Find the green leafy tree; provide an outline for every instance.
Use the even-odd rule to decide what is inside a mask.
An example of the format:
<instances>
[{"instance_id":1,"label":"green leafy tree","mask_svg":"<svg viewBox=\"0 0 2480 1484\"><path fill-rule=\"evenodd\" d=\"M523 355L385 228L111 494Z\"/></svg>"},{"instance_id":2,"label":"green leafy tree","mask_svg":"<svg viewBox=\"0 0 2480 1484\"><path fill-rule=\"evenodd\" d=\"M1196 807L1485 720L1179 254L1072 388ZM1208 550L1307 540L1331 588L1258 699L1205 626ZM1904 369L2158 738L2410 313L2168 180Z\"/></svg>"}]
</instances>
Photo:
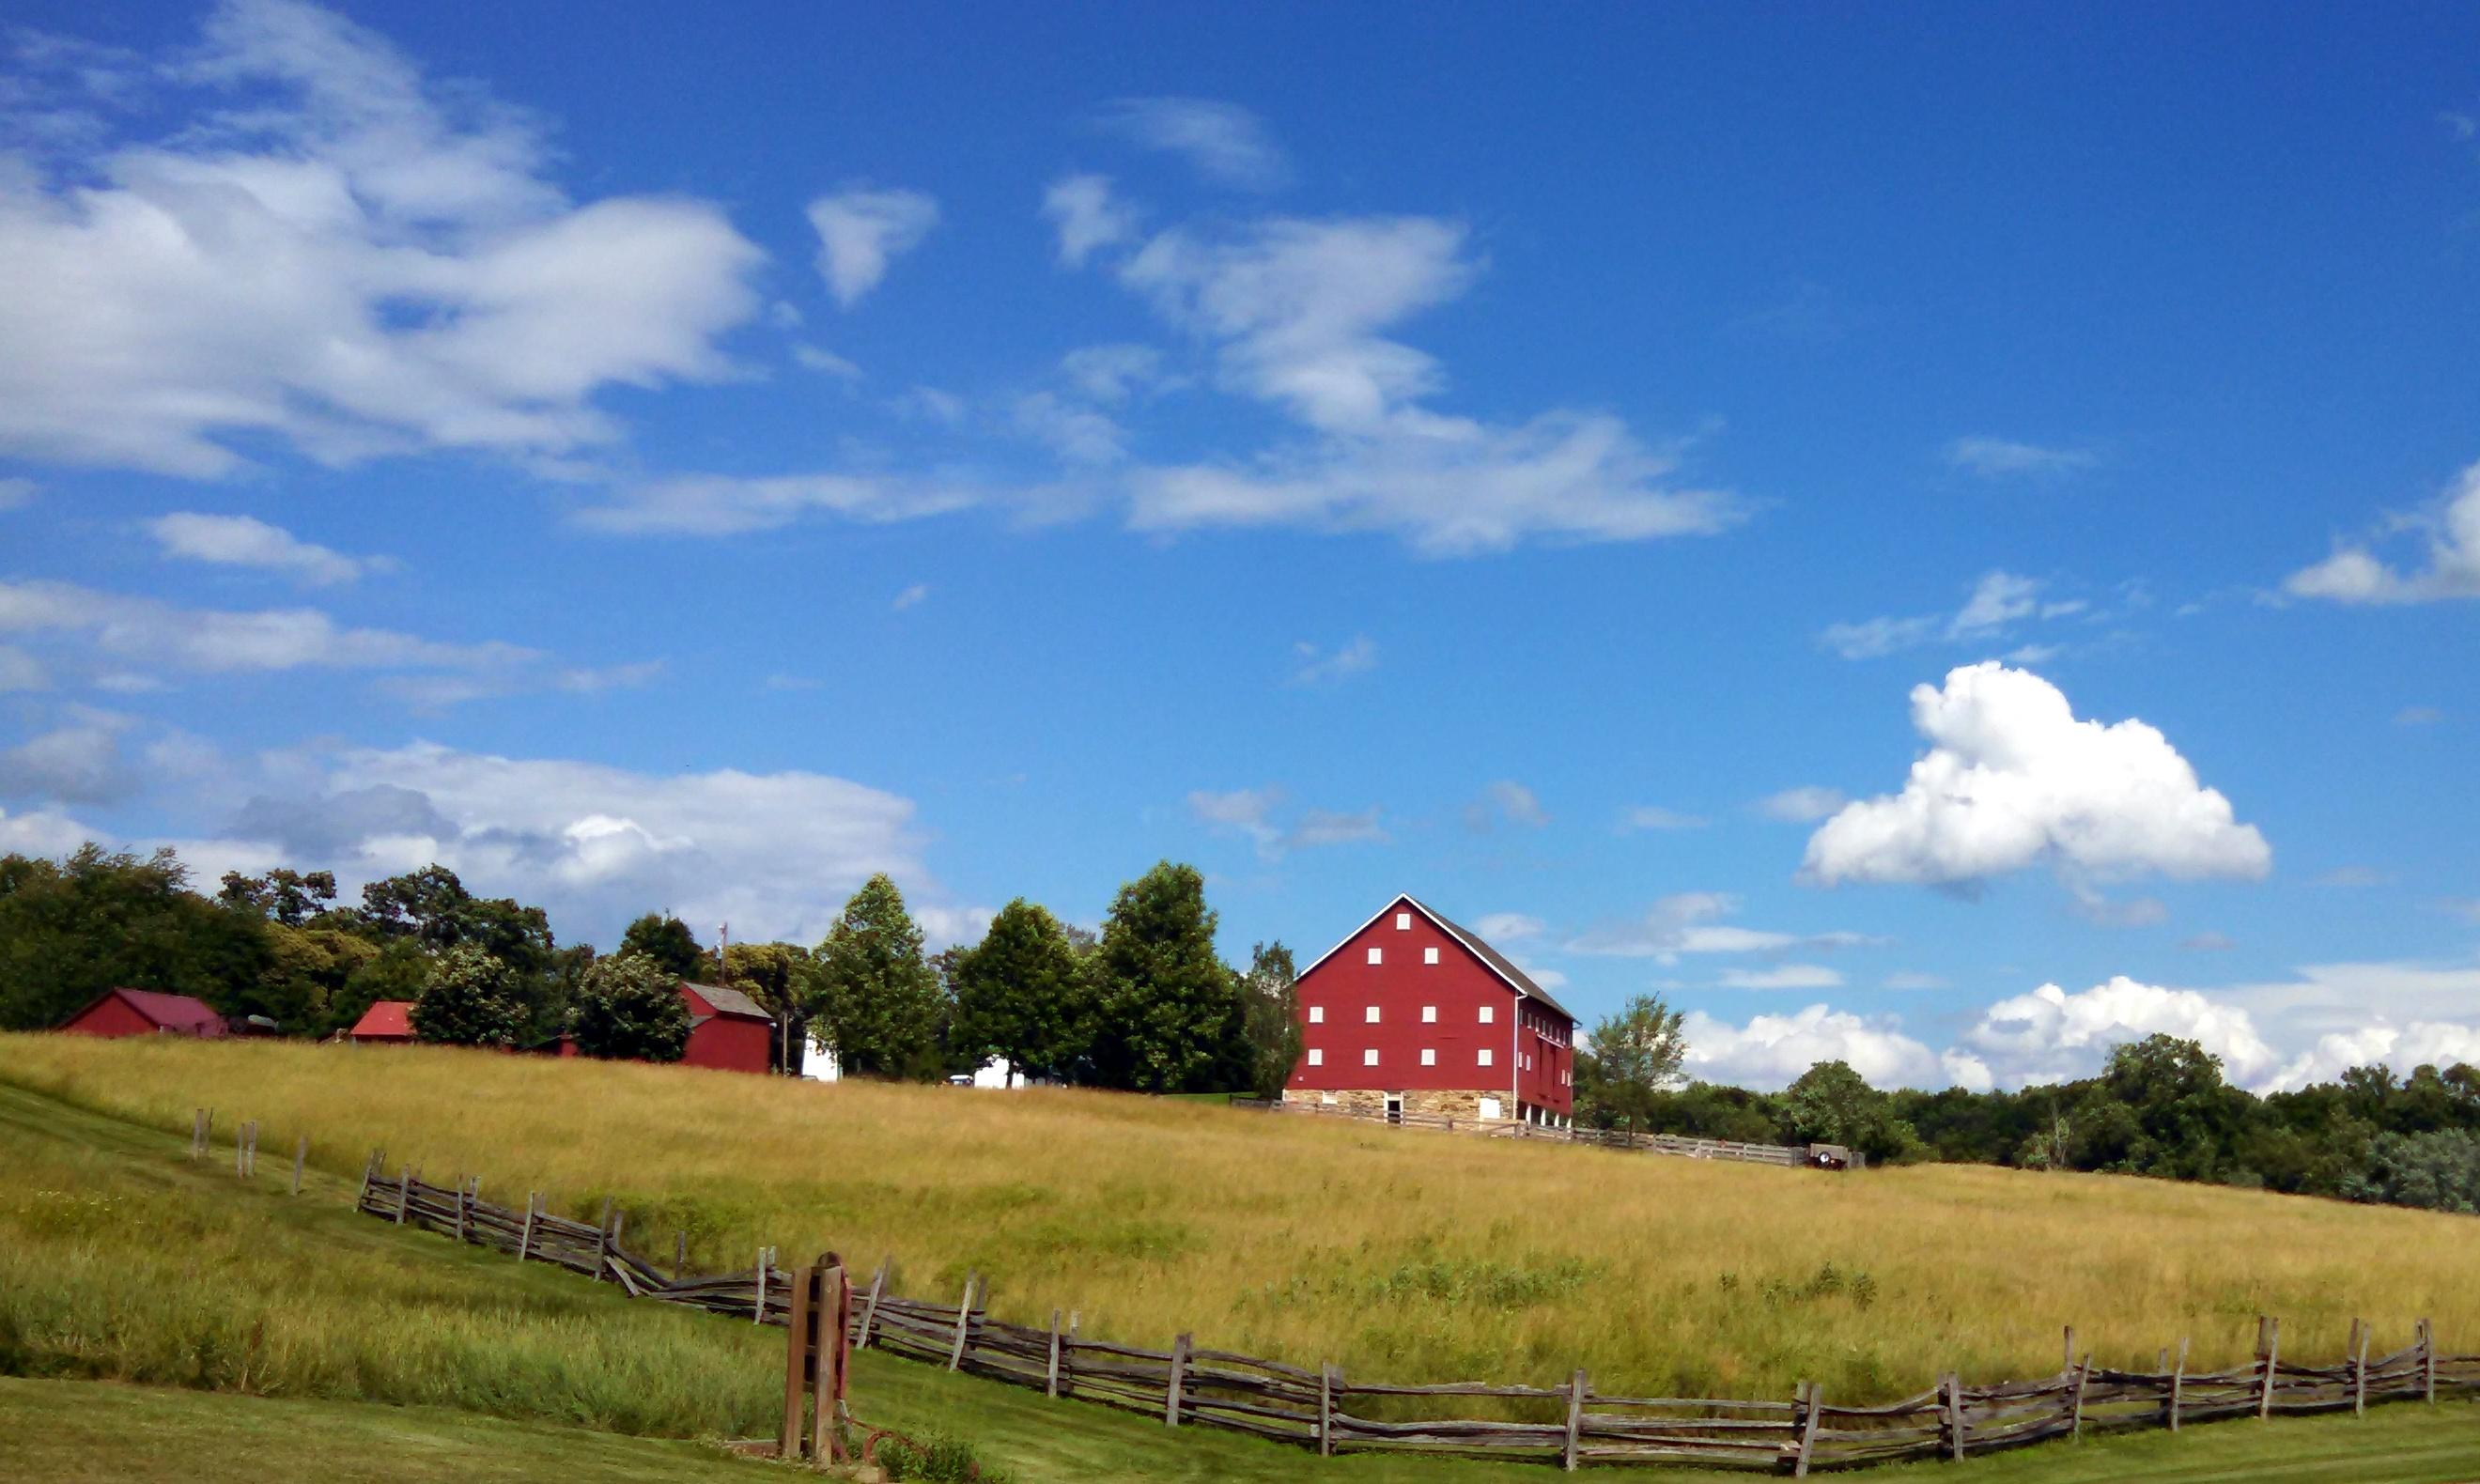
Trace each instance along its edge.
<instances>
[{"instance_id":1,"label":"green leafy tree","mask_svg":"<svg viewBox=\"0 0 2480 1484\"><path fill-rule=\"evenodd\" d=\"M1213 1091L1248 1087L1254 1072L1237 976L1217 958L1213 940L1218 917L1204 903L1202 876L1193 867L1164 861L1119 891L1092 961L1100 1011L1100 1031L1094 1049L1095 1078L1101 1086L1146 1091Z\"/></svg>"},{"instance_id":2,"label":"green leafy tree","mask_svg":"<svg viewBox=\"0 0 2480 1484\"><path fill-rule=\"evenodd\" d=\"M262 876L250 877L235 870L224 873L218 900L223 905L261 915L271 922L286 927L298 927L311 918L331 908L338 890L331 872L318 871L303 874L280 867Z\"/></svg>"},{"instance_id":3,"label":"green leafy tree","mask_svg":"<svg viewBox=\"0 0 2480 1484\"><path fill-rule=\"evenodd\" d=\"M954 1017L949 1040L957 1060L974 1067L995 1057L1006 1062L1011 1082L1018 1073L1047 1080L1066 1080L1084 1057L1093 1034L1093 1007L1083 965L1061 923L1046 908L1018 897L995 914L979 944L954 954L950 977L954 995Z\"/></svg>"},{"instance_id":4,"label":"green leafy tree","mask_svg":"<svg viewBox=\"0 0 2480 1484\"><path fill-rule=\"evenodd\" d=\"M1253 945L1251 967L1241 978L1245 1030L1252 1055L1252 1091L1259 1100L1279 1100L1302 1056L1303 1036L1296 987L1297 972L1292 953L1281 941Z\"/></svg>"},{"instance_id":5,"label":"green leafy tree","mask_svg":"<svg viewBox=\"0 0 2480 1484\"><path fill-rule=\"evenodd\" d=\"M677 981L696 982L711 967L710 960L687 926L678 917L650 912L634 920L625 932L619 954L638 954L658 963Z\"/></svg>"},{"instance_id":6,"label":"green leafy tree","mask_svg":"<svg viewBox=\"0 0 2480 1484\"><path fill-rule=\"evenodd\" d=\"M324 1027L326 1035L349 1029L373 1004L380 1001L418 1002L430 976L430 955L412 940L400 940L375 947L371 957L351 970L340 990L331 1000Z\"/></svg>"},{"instance_id":7,"label":"green leafy tree","mask_svg":"<svg viewBox=\"0 0 2480 1484\"><path fill-rule=\"evenodd\" d=\"M1878 1163L1913 1158L1920 1146L1916 1132L1894 1115L1888 1094L1875 1089L1844 1061L1819 1062L1787 1087L1779 1103L1784 1135L1791 1143L1834 1143L1857 1150Z\"/></svg>"},{"instance_id":8,"label":"green leafy tree","mask_svg":"<svg viewBox=\"0 0 2480 1484\"><path fill-rule=\"evenodd\" d=\"M267 979L272 954L266 921L254 912L230 910L190 890L188 871L168 849L142 857L88 844L59 861L17 855L0 857L0 1029L42 1029L60 1024L111 987L131 986L194 995L225 1015L271 1013Z\"/></svg>"},{"instance_id":9,"label":"green leafy tree","mask_svg":"<svg viewBox=\"0 0 2480 1484\"><path fill-rule=\"evenodd\" d=\"M1590 1036L1595 1065L1591 1087L1596 1106L1633 1133L1646 1126L1657 1093L1676 1081L1688 1047L1683 1032L1684 1014L1669 1008L1661 996L1640 994L1630 999L1616 1013L1600 1019Z\"/></svg>"},{"instance_id":10,"label":"green leafy tree","mask_svg":"<svg viewBox=\"0 0 2480 1484\"><path fill-rule=\"evenodd\" d=\"M600 959L585 970L572 1009L572 1031L579 1050L591 1057L668 1062L681 1060L691 1027L685 1000L680 991L681 977L667 964L643 952L625 951Z\"/></svg>"},{"instance_id":11,"label":"green leafy tree","mask_svg":"<svg viewBox=\"0 0 2480 1484\"><path fill-rule=\"evenodd\" d=\"M417 1040L446 1044L506 1047L515 1045L527 1026L527 1012L513 969L477 944L467 943L450 947L433 958L423 991L409 1014Z\"/></svg>"},{"instance_id":12,"label":"green leafy tree","mask_svg":"<svg viewBox=\"0 0 2480 1484\"><path fill-rule=\"evenodd\" d=\"M794 943L730 943L723 948L720 974L723 985L748 995L778 1021L779 1033L770 1051L770 1068L778 1072L799 1073L809 1032L807 1001L815 964L812 950Z\"/></svg>"},{"instance_id":13,"label":"green leafy tree","mask_svg":"<svg viewBox=\"0 0 2480 1484\"><path fill-rule=\"evenodd\" d=\"M506 898L487 899L472 896L453 870L437 864L364 885L362 907L354 919L360 930L381 940L407 936L433 950L468 944L481 948L529 980L543 973L556 945L545 912Z\"/></svg>"},{"instance_id":14,"label":"green leafy tree","mask_svg":"<svg viewBox=\"0 0 2480 1484\"><path fill-rule=\"evenodd\" d=\"M938 977L924 958L922 936L892 880L882 874L871 877L850 899L816 952L808 1009L843 1074L929 1080L938 1076L946 1006Z\"/></svg>"},{"instance_id":15,"label":"green leafy tree","mask_svg":"<svg viewBox=\"0 0 2480 1484\"><path fill-rule=\"evenodd\" d=\"M351 934L326 928L303 928L271 921L268 929L271 955L261 997L265 1003L284 1007L274 1017L288 1029L322 1036L351 1026L367 1004L352 1009L351 1018L338 1019L349 1003L349 987L354 975L383 952L377 945Z\"/></svg>"}]
</instances>

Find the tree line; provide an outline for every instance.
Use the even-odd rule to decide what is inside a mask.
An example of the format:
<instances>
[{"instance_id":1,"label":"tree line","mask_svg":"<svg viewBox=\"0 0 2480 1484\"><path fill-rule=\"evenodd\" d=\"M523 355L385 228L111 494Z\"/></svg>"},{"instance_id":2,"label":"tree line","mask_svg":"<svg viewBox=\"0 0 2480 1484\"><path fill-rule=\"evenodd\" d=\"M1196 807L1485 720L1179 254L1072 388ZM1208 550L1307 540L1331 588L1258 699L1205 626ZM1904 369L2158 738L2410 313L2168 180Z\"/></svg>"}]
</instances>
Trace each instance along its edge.
<instances>
[{"instance_id":1,"label":"tree line","mask_svg":"<svg viewBox=\"0 0 2480 1484\"><path fill-rule=\"evenodd\" d=\"M2404 1077L2382 1063L2349 1068L2333 1081L2262 1096L2228 1083L2221 1061L2196 1041L2158 1034L2113 1047L2095 1076L2009 1091L1877 1089L1841 1060L1818 1062L1777 1094L1686 1079L1683 1015L1647 994L1598 1023L1574 1067L1577 1121L1585 1126L1754 1142L1841 1144L1881 1163L1935 1161L2138 1175L2480 1214L2480 1068L2422 1064Z\"/></svg>"},{"instance_id":2,"label":"tree line","mask_svg":"<svg viewBox=\"0 0 2480 1484\"><path fill-rule=\"evenodd\" d=\"M0 1030L58 1026L110 987L128 985L194 995L228 1018L255 1017L275 1034L323 1038L350 1028L375 1001L409 1001L416 1038L452 1044L546 1050L567 1036L585 1055L674 1062L683 1054L690 1024L676 985L685 981L738 989L780 1021L774 1069L797 1071L800 1049L814 1032L847 1075L924 1081L969 1072L998 1059L1013 1077L1131 1090L1279 1092L1300 1052L1292 956L1280 942L1256 945L1245 970L1222 961L1200 871L1166 860L1121 888L1096 935L1021 898L996 912L980 943L931 954L894 882L875 875L851 896L820 943L738 942L709 949L680 918L653 911L631 923L613 952L557 943L542 908L470 893L452 870L437 864L363 885L358 904L341 902L331 872L226 873L213 897L192 889L189 872L169 849L142 857L89 845L63 858L0 856Z\"/></svg>"}]
</instances>

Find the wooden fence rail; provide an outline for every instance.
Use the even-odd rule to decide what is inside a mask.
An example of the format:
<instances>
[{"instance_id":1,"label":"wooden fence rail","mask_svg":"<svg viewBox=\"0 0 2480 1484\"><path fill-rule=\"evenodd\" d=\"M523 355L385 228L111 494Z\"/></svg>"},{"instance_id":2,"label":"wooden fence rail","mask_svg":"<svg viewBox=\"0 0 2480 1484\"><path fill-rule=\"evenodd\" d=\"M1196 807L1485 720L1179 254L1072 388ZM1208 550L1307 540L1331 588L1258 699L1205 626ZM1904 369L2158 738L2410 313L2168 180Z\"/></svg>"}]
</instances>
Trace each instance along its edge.
<instances>
[{"instance_id":1,"label":"wooden fence rail","mask_svg":"<svg viewBox=\"0 0 2480 1484\"><path fill-rule=\"evenodd\" d=\"M1331 1452L1390 1450L1537 1460L1572 1470L1582 1464L1688 1464L1790 1472L1925 1458L1958 1458L2093 1432L2166 1427L2213 1418L2364 1410L2369 1404L2480 1392L2480 1355L2441 1354L2424 1318L2407 1346L2369 1357L2367 1328L2355 1325L2351 1354L2338 1362L2312 1365L2280 1355L2277 1326L2261 1324L2257 1360L2226 1371L2187 1371L2184 1341L2148 1371L2112 1369L2076 1355L2070 1330L2062 1370L2049 1377L1974 1385L1950 1373L1921 1393L1887 1404L1837 1406L1807 1382L1789 1400L1631 1397L1595 1392L1581 1369L1560 1386L1355 1383L1330 1364L1318 1370L1177 1342L1170 1351L1078 1337L1074 1320L1038 1328L991 1318L980 1279L969 1279L954 1304L896 1294L884 1264L852 1306L846 1331L855 1348L866 1347L1063 1397L1126 1410L1177 1426L1205 1425ZM438 1188L407 1169L391 1178L375 1153L357 1197L359 1212L616 1283L631 1294L781 1326L794 1317L793 1279L762 1248L750 1269L717 1275L666 1274L624 1245L608 1202L601 1226L554 1215L530 1192L524 1212L482 1202L473 1182ZM1451 1416L1461 1398L1489 1398L1507 1417Z\"/></svg>"},{"instance_id":2,"label":"wooden fence rail","mask_svg":"<svg viewBox=\"0 0 2480 1484\"><path fill-rule=\"evenodd\" d=\"M1680 1157L1800 1167L1861 1168L1866 1156L1835 1147L1828 1164L1821 1164L1818 1152L1830 1146L1794 1146L1712 1139L1667 1134L1632 1134L1625 1131L1537 1125L1515 1121L1408 1112L1392 1113L1349 1106L1234 1098L1233 1107L1281 1113L1344 1118L1407 1128L1480 1134L1495 1138L1540 1140L1631 1150Z\"/></svg>"}]
</instances>

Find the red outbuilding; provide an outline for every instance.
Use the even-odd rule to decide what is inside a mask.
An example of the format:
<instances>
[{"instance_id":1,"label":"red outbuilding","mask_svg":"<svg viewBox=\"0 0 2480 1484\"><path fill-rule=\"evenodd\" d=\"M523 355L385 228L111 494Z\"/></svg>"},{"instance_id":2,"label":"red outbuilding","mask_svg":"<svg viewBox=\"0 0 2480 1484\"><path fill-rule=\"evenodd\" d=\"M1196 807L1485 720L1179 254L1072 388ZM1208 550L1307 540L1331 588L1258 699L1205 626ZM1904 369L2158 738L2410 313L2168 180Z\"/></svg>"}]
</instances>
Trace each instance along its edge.
<instances>
[{"instance_id":1,"label":"red outbuilding","mask_svg":"<svg viewBox=\"0 0 2480 1484\"><path fill-rule=\"evenodd\" d=\"M409 1044L416 1038L409 1018L412 1002L376 1001L370 1006L348 1034L348 1038L354 1044Z\"/></svg>"},{"instance_id":2,"label":"red outbuilding","mask_svg":"<svg viewBox=\"0 0 2480 1484\"><path fill-rule=\"evenodd\" d=\"M118 1037L160 1034L220 1039L230 1033L225 1019L202 1001L191 996L117 986L107 991L59 1028L63 1033L104 1037Z\"/></svg>"},{"instance_id":3,"label":"red outbuilding","mask_svg":"<svg viewBox=\"0 0 2480 1484\"><path fill-rule=\"evenodd\" d=\"M685 983L680 987L691 1015L691 1029L682 1060L683 1064L762 1073L769 1071L776 1028L774 1019L746 994L731 988Z\"/></svg>"},{"instance_id":4,"label":"red outbuilding","mask_svg":"<svg viewBox=\"0 0 2480 1484\"><path fill-rule=\"evenodd\" d=\"M1305 1048L1285 1090L1284 1101L1344 1106L1370 1113L1411 1113L1565 1126L1572 1116L1574 1018L1528 975L1474 934L1403 894L1301 972L1297 987Z\"/></svg>"}]
</instances>

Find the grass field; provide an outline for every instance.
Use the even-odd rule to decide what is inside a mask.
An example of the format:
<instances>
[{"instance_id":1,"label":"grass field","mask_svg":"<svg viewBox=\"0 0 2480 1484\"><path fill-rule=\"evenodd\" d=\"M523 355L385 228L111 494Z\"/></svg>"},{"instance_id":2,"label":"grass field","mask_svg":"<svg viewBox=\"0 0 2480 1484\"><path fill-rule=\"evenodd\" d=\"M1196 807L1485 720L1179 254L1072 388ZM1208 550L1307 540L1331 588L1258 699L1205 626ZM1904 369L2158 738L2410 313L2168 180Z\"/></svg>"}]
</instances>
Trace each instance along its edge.
<instances>
[{"instance_id":1,"label":"grass field","mask_svg":"<svg viewBox=\"0 0 2480 1484\"><path fill-rule=\"evenodd\" d=\"M634 1246L663 1254L684 1229L702 1267L745 1266L757 1243L896 1258L903 1290L943 1294L979 1267L1000 1317L1045 1322L1052 1306L1081 1309L1088 1333L1158 1344L1188 1329L1203 1343L1313 1364L1331 1357L1367 1379L1557 1379L1582 1364L1604 1389L1646 1394L1783 1394L1804 1377L1851 1401L1911 1392L1947 1368L1983 1378L2055 1370L2059 1325L2072 1322L2105 1363L2144 1361L2186 1333L2199 1367L2243 1360L2259 1311L2282 1315L2286 1354L2338 1357L2354 1314L2373 1320L2383 1349L2429 1314L2449 1349L2480 1347L2480 1234L2468 1218L2128 1179L1928 1166L1837 1176L1294 1120L1185 1103L1090 1093L801 1085L687 1069L555 1062L447 1051L0 1036L0 1078L186 1135L193 1106L262 1120L271 1151L306 1127L328 1175L349 1178L374 1144L441 1181L470 1170L510 1204L541 1187L556 1208L590 1220L607 1193L620 1197ZM618 1402L579 1403L625 1427Z\"/></svg>"}]
</instances>

